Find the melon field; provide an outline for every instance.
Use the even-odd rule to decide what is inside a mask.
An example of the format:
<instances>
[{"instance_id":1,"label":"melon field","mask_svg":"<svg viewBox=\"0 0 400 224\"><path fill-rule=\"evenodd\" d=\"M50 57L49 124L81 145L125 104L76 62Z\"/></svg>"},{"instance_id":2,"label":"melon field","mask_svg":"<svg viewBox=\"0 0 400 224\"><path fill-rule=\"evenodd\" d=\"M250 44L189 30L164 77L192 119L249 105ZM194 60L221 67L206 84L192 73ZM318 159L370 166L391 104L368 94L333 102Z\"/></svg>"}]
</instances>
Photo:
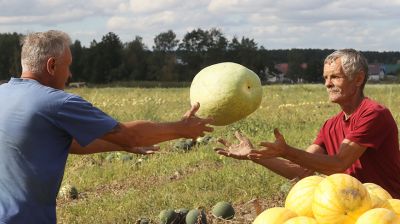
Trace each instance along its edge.
<instances>
[{"instance_id":1,"label":"melon field","mask_svg":"<svg viewBox=\"0 0 400 224\"><path fill-rule=\"evenodd\" d=\"M340 109L337 105L328 102L326 90L322 84L310 84L308 85L279 85L263 86L263 97L260 108L246 118L230 125L215 127L215 131L207 134L208 140L197 144L189 148L182 147L182 141L178 140L162 143L160 153L149 156L144 156L120 152L85 155L69 155L62 185L71 184L78 190L78 199L61 198L57 199L57 215L58 223L136 223L141 218L148 218L153 223L159 223L159 214L163 209L202 208L206 211L208 223L251 223L260 211L284 204L284 199L292 185L289 181L250 161L241 161L220 156L214 152L213 148L221 145L215 141L219 136L235 142L234 132L239 129L257 145L261 141L273 141L273 128L279 128L289 144L303 149L312 143L320 127L326 119L337 113ZM92 88L70 89L68 91L81 96L106 112L121 122L139 119L145 120L162 121L178 120L190 107L189 88ZM365 91L366 95L387 106L391 111L398 124L400 123L400 85L367 85ZM236 213L233 220L225 221L212 217L211 212L212 206L221 201L227 201L232 203Z\"/></svg>"}]
</instances>

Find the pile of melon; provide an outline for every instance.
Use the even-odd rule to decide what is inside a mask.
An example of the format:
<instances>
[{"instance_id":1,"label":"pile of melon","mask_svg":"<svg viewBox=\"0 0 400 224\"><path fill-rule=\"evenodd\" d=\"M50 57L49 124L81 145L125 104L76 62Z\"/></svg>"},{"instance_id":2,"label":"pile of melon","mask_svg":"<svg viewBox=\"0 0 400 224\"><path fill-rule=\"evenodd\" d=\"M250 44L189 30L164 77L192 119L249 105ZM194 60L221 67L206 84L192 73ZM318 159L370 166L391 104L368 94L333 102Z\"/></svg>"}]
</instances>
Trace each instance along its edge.
<instances>
[{"instance_id":1,"label":"pile of melon","mask_svg":"<svg viewBox=\"0 0 400 224\"><path fill-rule=\"evenodd\" d=\"M286 198L284 207L275 207L267 209L257 216L253 224L352 224L400 224L400 199L393 199L389 193L377 184L369 183L362 183L352 176L345 174L334 174L324 177L315 175L304 178L295 184L290 190Z\"/></svg>"}]
</instances>

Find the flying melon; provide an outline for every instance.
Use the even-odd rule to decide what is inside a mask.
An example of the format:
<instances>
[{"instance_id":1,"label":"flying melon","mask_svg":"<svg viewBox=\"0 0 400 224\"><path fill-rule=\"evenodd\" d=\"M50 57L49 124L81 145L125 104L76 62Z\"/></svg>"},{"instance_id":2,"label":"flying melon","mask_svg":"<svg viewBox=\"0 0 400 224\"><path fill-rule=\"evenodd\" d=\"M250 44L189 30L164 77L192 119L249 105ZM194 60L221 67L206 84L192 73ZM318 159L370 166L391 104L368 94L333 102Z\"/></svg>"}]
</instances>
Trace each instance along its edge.
<instances>
[{"instance_id":1,"label":"flying melon","mask_svg":"<svg viewBox=\"0 0 400 224\"><path fill-rule=\"evenodd\" d=\"M220 126L227 125L242 119L254 112L260 106L262 98L262 89L261 82L257 74L245 67L239 64L230 62L223 62L206 67L199 72L194 78L190 87L190 100L192 105L199 101L201 107L197 113L200 117L209 117L213 118L213 125Z\"/></svg>"}]
</instances>

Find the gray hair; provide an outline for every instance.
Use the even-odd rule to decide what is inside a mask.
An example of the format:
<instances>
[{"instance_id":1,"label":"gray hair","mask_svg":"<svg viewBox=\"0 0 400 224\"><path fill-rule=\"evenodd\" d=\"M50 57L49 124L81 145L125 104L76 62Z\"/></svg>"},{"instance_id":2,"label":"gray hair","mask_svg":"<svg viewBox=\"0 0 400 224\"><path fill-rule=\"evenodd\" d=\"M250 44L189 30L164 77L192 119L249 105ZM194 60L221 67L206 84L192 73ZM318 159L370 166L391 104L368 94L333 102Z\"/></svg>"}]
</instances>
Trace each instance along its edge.
<instances>
[{"instance_id":1,"label":"gray hair","mask_svg":"<svg viewBox=\"0 0 400 224\"><path fill-rule=\"evenodd\" d=\"M352 80L357 73L362 72L364 73L365 77L364 82L362 86L362 90L363 89L368 78L368 63L366 58L359 52L353 49L342 49L334 52L327 56L324 62L324 64L328 64L333 62L340 57L341 61L341 65L345 75L351 80Z\"/></svg>"},{"instance_id":2,"label":"gray hair","mask_svg":"<svg viewBox=\"0 0 400 224\"><path fill-rule=\"evenodd\" d=\"M43 72L45 68L47 60L51 57L60 57L64 53L66 48L69 48L72 42L68 34L64 32L54 30L50 30L45 32L37 32L26 35L22 41L21 62L23 72L24 71L29 71L36 74L39 74Z\"/></svg>"}]
</instances>

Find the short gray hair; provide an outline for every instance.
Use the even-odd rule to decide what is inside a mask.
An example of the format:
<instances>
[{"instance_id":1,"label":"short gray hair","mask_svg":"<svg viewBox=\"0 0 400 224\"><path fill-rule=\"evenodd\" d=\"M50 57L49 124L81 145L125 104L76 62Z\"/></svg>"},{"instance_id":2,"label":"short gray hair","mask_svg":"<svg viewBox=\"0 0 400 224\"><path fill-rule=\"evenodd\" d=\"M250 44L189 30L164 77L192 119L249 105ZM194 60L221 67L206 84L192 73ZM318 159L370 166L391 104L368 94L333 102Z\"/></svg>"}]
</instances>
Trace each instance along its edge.
<instances>
[{"instance_id":1,"label":"short gray hair","mask_svg":"<svg viewBox=\"0 0 400 224\"><path fill-rule=\"evenodd\" d=\"M60 57L65 51L65 49L70 47L71 43L71 39L67 33L60 31L52 30L44 32L40 32L30 33L25 36L22 41L21 62L23 72L24 71L29 71L36 74L39 74L43 72L45 68L47 60L51 57Z\"/></svg>"},{"instance_id":2,"label":"short gray hair","mask_svg":"<svg viewBox=\"0 0 400 224\"><path fill-rule=\"evenodd\" d=\"M324 62L324 64L328 64L333 62L340 57L341 61L341 65L345 75L351 79L353 79L356 73L363 72L365 76L365 79L363 84L362 87L363 88L368 78L368 63L366 58L360 52L353 49L342 49L334 52L327 56Z\"/></svg>"}]
</instances>

